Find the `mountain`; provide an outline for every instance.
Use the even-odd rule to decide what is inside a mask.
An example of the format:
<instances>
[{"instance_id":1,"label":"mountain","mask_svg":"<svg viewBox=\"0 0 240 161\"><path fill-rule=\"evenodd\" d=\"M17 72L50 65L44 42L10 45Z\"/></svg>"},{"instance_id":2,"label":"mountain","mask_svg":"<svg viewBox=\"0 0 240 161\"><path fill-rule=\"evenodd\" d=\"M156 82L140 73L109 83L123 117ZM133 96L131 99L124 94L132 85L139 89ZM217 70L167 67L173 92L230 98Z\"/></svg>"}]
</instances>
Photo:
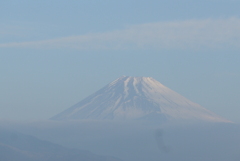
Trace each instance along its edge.
<instances>
[{"instance_id":1,"label":"mountain","mask_svg":"<svg viewBox=\"0 0 240 161\"><path fill-rule=\"evenodd\" d=\"M69 149L53 143L46 141L41 140L29 135L22 134L17 132L13 132L8 130L2 129L0 129L0 160L3 161L77 161L81 160L86 161L119 161L121 160L113 157L97 155L87 151L75 149Z\"/></svg>"},{"instance_id":2,"label":"mountain","mask_svg":"<svg viewBox=\"0 0 240 161\"><path fill-rule=\"evenodd\" d=\"M150 77L136 77L122 76L86 98L68 109L55 116L50 119L55 120L79 120L83 119L98 120L152 120L157 121L180 120L200 120L216 122L231 122L227 120L218 116L212 112L195 103L194 103L177 93L161 84L161 83Z\"/></svg>"}]
</instances>

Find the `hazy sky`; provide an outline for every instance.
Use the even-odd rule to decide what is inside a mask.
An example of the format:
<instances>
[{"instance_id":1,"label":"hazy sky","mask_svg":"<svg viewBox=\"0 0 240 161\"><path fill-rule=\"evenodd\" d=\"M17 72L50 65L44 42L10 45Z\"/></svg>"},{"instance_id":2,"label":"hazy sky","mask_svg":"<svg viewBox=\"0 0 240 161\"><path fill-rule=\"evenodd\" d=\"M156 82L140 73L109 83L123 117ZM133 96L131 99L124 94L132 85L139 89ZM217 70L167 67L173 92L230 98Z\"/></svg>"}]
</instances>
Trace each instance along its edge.
<instances>
[{"instance_id":1,"label":"hazy sky","mask_svg":"<svg viewBox=\"0 0 240 161\"><path fill-rule=\"evenodd\" d=\"M92 0L85 1L79 0L43 0L39 1L25 0L0 0L0 72L1 76L0 83L0 118L17 120L28 119L47 119L78 102L110 82L123 75L132 76L151 76L166 86L195 102L220 115L235 122L240 123L240 40L240 0L202 0L198 1L188 0L151 0L147 1L139 0L106 0L102 1Z\"/></svg>"}]
</instances>

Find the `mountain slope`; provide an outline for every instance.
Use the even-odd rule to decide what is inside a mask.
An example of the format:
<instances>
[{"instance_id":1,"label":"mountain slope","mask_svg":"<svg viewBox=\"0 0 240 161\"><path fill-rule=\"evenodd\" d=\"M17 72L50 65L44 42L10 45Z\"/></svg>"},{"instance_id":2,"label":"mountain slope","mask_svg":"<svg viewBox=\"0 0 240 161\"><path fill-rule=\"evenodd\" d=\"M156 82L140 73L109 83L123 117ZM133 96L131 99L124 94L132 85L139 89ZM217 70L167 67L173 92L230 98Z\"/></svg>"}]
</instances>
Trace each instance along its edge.
<instances>
[{"instance_id":1,"label":"mountain slope","mask_svg":"<svg viewBox=\"0 0 240 161\"><path fill-rule=\"evenodd\" d=\"M77 161L81 160L86 161L121 161L118 159L113 157L96 155L88 151L81 150L75 149L69 149L53 143L47 141L43 141L36 138L32 136L19 133L3 129L0 129L0 160L3 161L55 161L53 160L62 161Z\"/></svg>"},{"instance_id":2,"label":"mountain slope","mask_svg":"<svg viewBox=\"0 0 240 161\"><path fill-rule=\"evenodd\" d=\"M184 120L189 119L210 121L219 122L230 122L222 118L213 113L197 104L190 101L184 97L175 92L161 84L161 83L150 77L133 77L123 76L112 82L103 88L68 109L50 119L57 120L76 120L80 119L109 120L132 120L136 119L153 120L158 120L162 121L183 119Z\"/></svg>"}]
</instances>

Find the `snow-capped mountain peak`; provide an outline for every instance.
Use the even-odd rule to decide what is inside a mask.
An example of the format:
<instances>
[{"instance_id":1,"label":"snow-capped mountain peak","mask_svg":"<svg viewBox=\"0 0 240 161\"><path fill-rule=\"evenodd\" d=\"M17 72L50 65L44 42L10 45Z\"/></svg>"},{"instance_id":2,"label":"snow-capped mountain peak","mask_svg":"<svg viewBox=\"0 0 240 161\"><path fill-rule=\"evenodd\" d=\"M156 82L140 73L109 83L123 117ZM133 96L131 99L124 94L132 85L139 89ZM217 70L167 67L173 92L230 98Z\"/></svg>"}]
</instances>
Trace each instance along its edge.
<instances>
[{"instance_id":1,"label":"snow-capped mountain peak","mask_svg":"<svg viewBox=\"0 0 240 161\"><path fill-rule=\"evenodd\" d=\"M190 101L184 97L161 84L161 83L150 77L136 77L122 76L107 85L98 91L68 109L57 115L51 119L58 120L76 120L81 119L106 120L133 120L138 119L159 120L163 121L170 120L177 120L181 119L186 120L190 119L199 120L218 122L231 122L227 120L220 117L208 110L197 104Z\"/></svg>"}]
</instances>

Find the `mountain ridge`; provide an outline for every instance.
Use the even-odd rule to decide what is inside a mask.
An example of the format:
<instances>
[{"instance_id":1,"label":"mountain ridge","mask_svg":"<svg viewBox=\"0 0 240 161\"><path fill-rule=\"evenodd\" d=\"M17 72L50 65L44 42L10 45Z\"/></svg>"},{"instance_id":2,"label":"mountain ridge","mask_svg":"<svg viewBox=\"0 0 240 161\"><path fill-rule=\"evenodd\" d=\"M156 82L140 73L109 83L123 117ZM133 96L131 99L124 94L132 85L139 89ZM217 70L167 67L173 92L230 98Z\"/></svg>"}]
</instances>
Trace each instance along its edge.
<instances>
[{"instance_id":1,"label":"mountain ridge","mask_svg":"<svg viewBox=\"0 0 240 161\"><path fill-rule=\"evenodd\" d=\"M120 161L122 160L111 156L99 155L91 152L87 150L84 150L68 148L62 146L51 142L39 139L33 136L5 129L0 127L0 160L3 161L51 161L55 160L62 161L77 161L81 160L88 161Z\"/></svg>"}]
</instances>

